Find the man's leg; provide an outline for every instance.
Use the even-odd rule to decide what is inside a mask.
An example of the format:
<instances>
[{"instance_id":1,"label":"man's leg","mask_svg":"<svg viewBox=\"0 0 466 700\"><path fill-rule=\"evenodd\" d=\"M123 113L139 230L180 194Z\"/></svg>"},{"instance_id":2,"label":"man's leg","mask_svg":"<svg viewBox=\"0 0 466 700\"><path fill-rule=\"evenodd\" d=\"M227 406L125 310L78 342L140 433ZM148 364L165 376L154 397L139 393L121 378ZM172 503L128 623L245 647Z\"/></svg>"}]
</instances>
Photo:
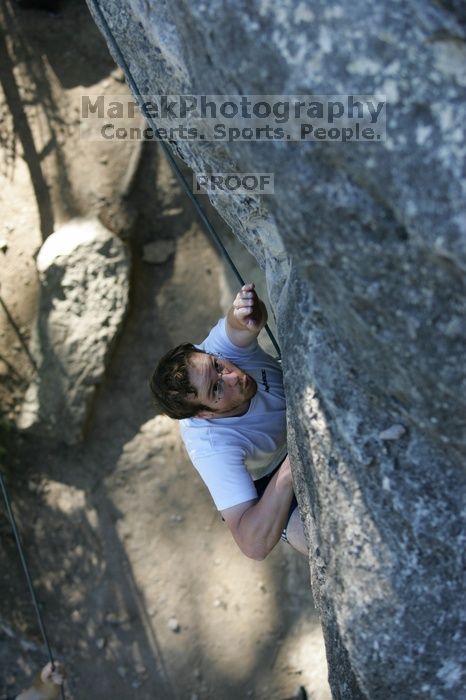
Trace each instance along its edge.
<instances>
[{"instance_id":1,"label":"man's leg","mask_svg":"<svg viewBox=\"0 0 466 700\"><path fill-rule=\"evenodd\" d=\"M288 543L295 549L302 554L308 557L308 550L303 527L298 508L296 508L293 512L288 522L286 533Z\"/></svg>"}]
</instances>

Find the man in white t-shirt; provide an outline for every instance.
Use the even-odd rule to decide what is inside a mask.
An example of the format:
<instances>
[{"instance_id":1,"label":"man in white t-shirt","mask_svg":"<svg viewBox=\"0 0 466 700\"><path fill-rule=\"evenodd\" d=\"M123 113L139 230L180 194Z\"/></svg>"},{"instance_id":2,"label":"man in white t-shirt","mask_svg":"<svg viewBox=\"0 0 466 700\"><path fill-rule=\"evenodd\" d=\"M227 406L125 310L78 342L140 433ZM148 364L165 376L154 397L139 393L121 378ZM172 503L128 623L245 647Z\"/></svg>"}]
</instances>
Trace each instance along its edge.
<instances>
[{"instance_id":1,"label":"man in white t-shirt","mask_svg":"<svg viewBox=\"0 0 466 700\"><path fill-rule=\"evenodd\" d=\"M286 405L280 364L260 348L256 338L268 319L266 308L255 292L253 283L242 287L226 317L218 322L203 343L198 346L186 343L174 348L161 359L151 379L151 389L162 412L181 421L181 433L191 460L206 484L216 505L242 552L254 559L263 560L282 537L301 553L308 554L293 488L290 465L286 447Z\"/></svg>"}]
</instances>

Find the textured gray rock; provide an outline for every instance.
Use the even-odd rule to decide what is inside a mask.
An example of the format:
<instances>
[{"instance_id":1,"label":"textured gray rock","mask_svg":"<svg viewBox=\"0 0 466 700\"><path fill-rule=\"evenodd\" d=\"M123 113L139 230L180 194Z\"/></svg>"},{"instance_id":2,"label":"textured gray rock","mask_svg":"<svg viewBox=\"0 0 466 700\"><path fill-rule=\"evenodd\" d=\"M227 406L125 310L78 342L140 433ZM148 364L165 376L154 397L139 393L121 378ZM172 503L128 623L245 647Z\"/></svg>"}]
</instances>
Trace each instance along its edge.
<instances>
[{"instance_id":1,"label":"textured gray rock","mask_svg":"<svg viewBox=\"0 0 466 700\"><path fill-rule=\"evenodd\" d=\"M369 2L365 0L244 0L189 3L133 0L100 0L141 94L387 94L389 104L387 141L374 144L308 143L225 143L177 141L171 145L196 172L275 172L275 197L221 195L211 200L265 271L278 324L289 409L290 440L297 487L310 538L313 593L320 608L329 661L331 686L334 698L423 698L456 700L461 694L464 661L462 561L465 535L461 513L465 490L464 377L466 232L465 197L466 51L463 2L425 0ZM394 441L379 437L394 424L407 430ZM109 34L93 11L105 36Z\"/></svg>"},{"instance_id":2,"label":"textured gray rock","mask_svg":"<svg viewBox=\"0 0 466 700\"><path fill-rule=\"evenodd\" d=\"M48 237L39 252L37 266L41 282L39 306L36 325L31 342L31 352L38 366L38 371L27 392L18 423L21 429L39 431L55 439L71 444L78 442L82 433L96 387L102 380L109 355L122 324L128 301L129 277L129 260L125 244L94 219L76 219L69 222Z\"/></svg>"}]
</instances>

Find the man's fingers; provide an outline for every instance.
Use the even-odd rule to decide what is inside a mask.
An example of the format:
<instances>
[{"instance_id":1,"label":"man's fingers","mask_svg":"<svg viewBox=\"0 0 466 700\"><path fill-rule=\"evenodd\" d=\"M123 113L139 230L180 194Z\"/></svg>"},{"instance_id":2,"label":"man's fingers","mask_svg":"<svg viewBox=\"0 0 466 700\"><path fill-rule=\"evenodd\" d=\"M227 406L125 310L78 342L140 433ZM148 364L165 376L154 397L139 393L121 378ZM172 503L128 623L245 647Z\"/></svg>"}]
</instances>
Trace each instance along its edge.
<instances>
[{"instance_id":1,"label":"man's fingers","mask_svg":"<svg viewBox=\"0 0 466 700\"><path fill-rule=\"evenodd\" d=\"M254 289L254 283L245 284L237 294L233 303L233 306L237 309L243 306L252 306L258 299L257 295Z\"/></svg>"},{"instance_id":2,"label":"man's fingers","mask_svg":"<svg viewBox=\"0 0 466 700\"><path fill-rule=\"evenodd\" d=\"M257 321L251 313L251 309L247 308L243 308L235 310L235 315L238 320L246 326L252 328L257 325Z\"/></svg>"},{"instance_id":3,"label":"man's fingers","mask_svg":"<svg viewBox=\"0 0 466 700\"><path fill-rule=\"evenodd\" d=\"M49 661L44 667L41 672L41 681L46 682L51 679L53 671L52 666L52 665Z\"/></svg>"},{"instance_id":4,"label":"man's fingers","mask_svg":"<svg viewBox=\"0 0 466 700\"><path fill-rule=\"evenodd\" d=\"M246 283L241 289L241 291L247 292L245 291L250 291L254 290L255 286L254 283Z\"/></svg>"},{"instance_id":5,"label":"man's fingers","mask_svg":"<svg viewBox=\"0 0 466 700\"><path fill-rule=\"evenodd\" d=\"M53 668L50 662L41 670L41 678L42 682L47 683L51 681L56 684L61 685L64 681L65 673L63 664L59 662L54 662Z\"/></svg>"},{"instance_id":6,"label":"man's fingers","mask_svg":"<svg viewBox=\"0 0 466 700\"><path fill-rule=\"evenodd\" d=\"M251 314L251 309L247 307L238 307L236 311L236 316L242 320L247 317Z\"/></svg>"},{"instance_id":7,"label":"man's fingers","mask_svg":"<svg viewBox=\"0 0 466 700\"><path fill-rule=\"evenodd\" d=\"M237 295L243 298L253 298L257 297L257 295L255 291L253 286L249 287L243 287L239 293Z\"/></svg>"},{"instance_id":8,"label":"man's fingers","mask_svg":"<svg viewBox=\"0 0 466 700\"><path fill-rule=\"evenodd\" d=\"M251 330L255 328L259 322L260 310L260 301L255 291L255 287L254 283L248 283L241 288L233 302L234 314L240 323Z\"/></svg>"},{"instance_id":9,"label":"man's fingers","mask_svg":"<svg viewBox=\"0 0 466 700\"><path fill-rule=\"evenodd\" d=\"M234 308L238 309L244 307L248 308L252 308L254 305L255 301L252 297L246 296L242 296L238 295L233 303Z\"/></svg>"}]
</instances>

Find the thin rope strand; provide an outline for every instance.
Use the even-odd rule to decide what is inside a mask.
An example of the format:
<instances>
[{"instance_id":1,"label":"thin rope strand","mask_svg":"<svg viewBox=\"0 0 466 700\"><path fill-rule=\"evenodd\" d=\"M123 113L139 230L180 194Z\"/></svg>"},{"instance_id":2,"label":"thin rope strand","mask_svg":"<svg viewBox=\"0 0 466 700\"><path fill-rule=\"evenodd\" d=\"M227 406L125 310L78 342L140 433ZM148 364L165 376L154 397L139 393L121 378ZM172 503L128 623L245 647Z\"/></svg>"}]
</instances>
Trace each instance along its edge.
<instances>
[{"instance_id":1,"label":"thin rope strand","mask_svg":"<svg viewBox=\"0 0 466 700\"><path fill-rule=\"evenodd\" d=\"M55 664L51 648L46 630L33 584L28 565L15 519L7 489L1 471L0 474L0 484L7 513L14 536L17 548L26 578L36 614L41 634L46 647L48 656L53 668ZM61 686L61 695L63 700L65 698L63 686Z\"/></svg>"}]
</instances>

